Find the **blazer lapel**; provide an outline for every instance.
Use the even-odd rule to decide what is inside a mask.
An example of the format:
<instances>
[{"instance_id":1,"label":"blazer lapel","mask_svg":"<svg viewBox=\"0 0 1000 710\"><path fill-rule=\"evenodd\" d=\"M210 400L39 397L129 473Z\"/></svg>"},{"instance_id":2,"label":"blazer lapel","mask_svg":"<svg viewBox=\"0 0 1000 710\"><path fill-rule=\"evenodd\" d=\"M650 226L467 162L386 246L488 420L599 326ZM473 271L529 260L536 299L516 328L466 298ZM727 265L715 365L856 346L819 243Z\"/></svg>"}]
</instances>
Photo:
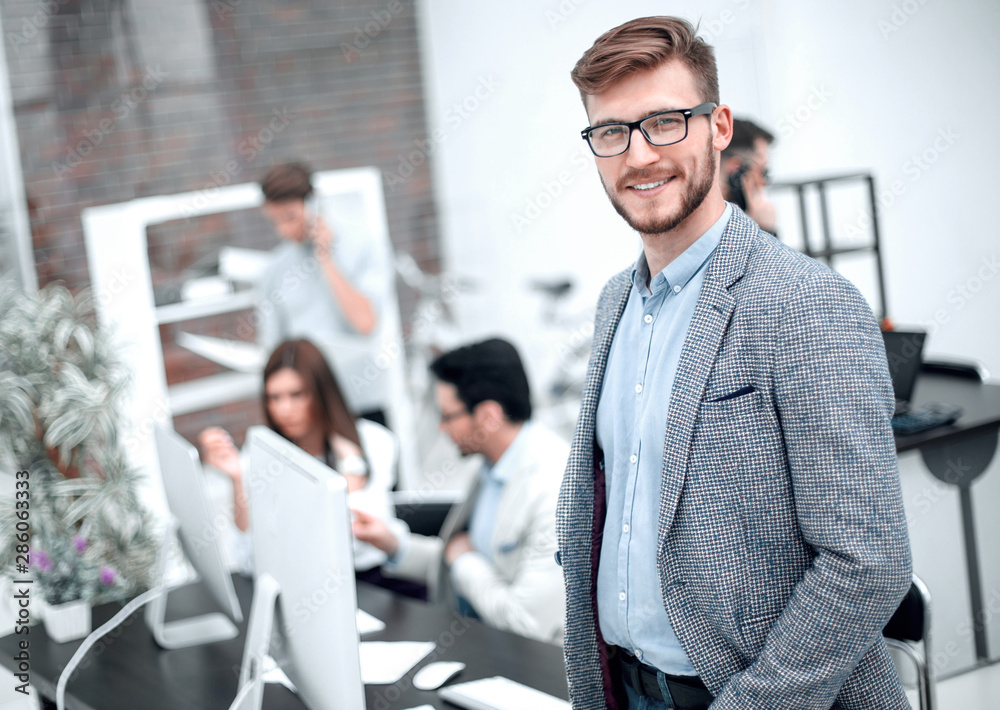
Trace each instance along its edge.
<instances>
[{"instance_id":1,"label":"blazer lapel","mask_svg":"<svg viewBox=\"0 0 1000 710\"><path fill-rule=\"evenodd\" d=\"M467 488L463 499L455 503L449 511L442 525L439 535L446 543L452 536L461 531L469 519L478 496L481 479L480 469L478 467L473 478Z\"/></svg>"},{"instance_id":2,"label":"blazer lapel","mask_svg":"<svg viewBox=\"0 0 1000 710\"><path fill-rule=\"evenodd\" d=\"M672 391L665 432L660 507L660 540L657 557L662 563L665 553L665 543L683 486L690 452L690 445L698 411L709 375L714 364L736 304L728 289L744 272L751 245L751 236L757 233L756 225L736 208L721 239L715 255L708 267L702 288L682 350Z\"/></svg>"},{"instance_id":3,"label":"blazer lapel","mask_svg":"<svg viewBox=\"0 0 1000 710\"><path fill-rule=\"evenodd\" d=\"M628 301L631 290L630 271L621 274L621 283L615 284L618 293L611 291L607 302L608 312L601 330L595 334L595 343L587 389L584 394L580 417L580 427L589 444L596 438L596 412L599 401L611 346L619 323Z\"/></svg>"},{"instance_id":4,"label":"blazer lapel","mask_svg":"<svg viewBox=\"0 0 1000 710\"><path fill-rule=\"evenodd\" d=\"M560 495L560 511L557 515L557 531L562 552L564 569L571 578L578 575L580 579L589 579L593 537L595 533L594 506L596 463L596 414L611 344L631 289L629 269L618 274L610 280L598 304L595 322L597 327L573 443ZM591 536L579 535L581 530L591 530Z\"/></svg>"}]
</instances>

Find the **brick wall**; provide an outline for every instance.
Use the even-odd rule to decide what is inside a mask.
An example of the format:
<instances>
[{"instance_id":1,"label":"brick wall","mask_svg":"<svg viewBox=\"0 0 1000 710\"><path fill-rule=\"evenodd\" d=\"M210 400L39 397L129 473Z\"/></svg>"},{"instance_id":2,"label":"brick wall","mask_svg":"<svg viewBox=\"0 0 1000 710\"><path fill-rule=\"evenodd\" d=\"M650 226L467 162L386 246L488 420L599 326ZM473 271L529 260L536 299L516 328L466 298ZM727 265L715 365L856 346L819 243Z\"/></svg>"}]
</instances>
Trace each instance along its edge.
<instances>
[{"instance_id":1,"label":"brick wall","mask_svg":"<svg viewBox=\"0 0 1000 710\"><path fill-rule=\"evenodd\" d=\"M4 0L0 5L39 282L62 280L75 290L89 284L80 216L82 208L148 196L211 188L220 184L257 181L271 164L303 158L316 170L376 165L389 175L426 135L416 19L412 0ZM257 212L243 212L174 222L151 229L148 236L154 284L167 288L190 268L209 260L222 243L269 249L278 240ZM389 231L396 250L412 253L425 270L437 271L439 254L429 161L423 160L405 180L394 178L385 184ZM177 419L178 429L188 435L210 421L232 426L239 439L246 424L261 420L255 401ZM161 328L170 384L211 372L214 367L172 344L174 328ZM210 320L194 325L199 332L220 332L226 325ZM404 323L410 312L413 293L400 291Z\"/></svg>"}]
</instances>

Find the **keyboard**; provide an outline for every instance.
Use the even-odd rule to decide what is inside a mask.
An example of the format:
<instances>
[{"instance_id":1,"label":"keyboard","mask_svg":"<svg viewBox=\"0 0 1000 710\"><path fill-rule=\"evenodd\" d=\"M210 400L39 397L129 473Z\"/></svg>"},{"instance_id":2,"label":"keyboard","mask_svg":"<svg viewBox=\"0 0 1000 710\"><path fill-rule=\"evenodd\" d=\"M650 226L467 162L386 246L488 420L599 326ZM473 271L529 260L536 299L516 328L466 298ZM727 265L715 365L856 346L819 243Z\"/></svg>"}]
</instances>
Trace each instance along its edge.
<instances>
[{"instance_id":1,"label":"keyboard","mask_svg":"<svg viewBox=\"0 0 1000 710\"><path fill-rule=\"evenodd\" d=\"M446 701L470 710L569 710L571 706L568 702L501 676L496 676L442 687L438 692L439 696Z\"/></svg>"},{"instance_id":2,"label":"keyboard","mask_svg":"<svg viewBox=\"0 0 1000 710\"><path fill-rule=\"evenodd\" d=\"M893 415L891 422L894 433L898 435L907 436L955 422L962 415L962 408L947 404L933 402L904 413Z\"/></svg>"}]
</instances>

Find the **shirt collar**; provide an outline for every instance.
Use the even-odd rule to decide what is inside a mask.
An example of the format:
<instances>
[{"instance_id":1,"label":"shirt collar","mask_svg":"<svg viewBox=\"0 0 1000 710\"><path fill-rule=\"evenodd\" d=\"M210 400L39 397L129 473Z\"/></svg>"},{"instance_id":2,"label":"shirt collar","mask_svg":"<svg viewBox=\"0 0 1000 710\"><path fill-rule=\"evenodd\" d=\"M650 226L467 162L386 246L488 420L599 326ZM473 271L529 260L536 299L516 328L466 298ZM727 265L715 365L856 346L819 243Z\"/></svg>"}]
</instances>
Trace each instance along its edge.
<instances>
[{"instance_id":1,"label":"shirt collar","mask_svg":"<svg viewBox=\"0 0 1000 710\"><path fill-rule=\"evenodd\" d=\"M661 271L650 279L649 267L643 250L641 251L633 269L632 276L633 287L640 295L645 297L658 293L664 289L679 286L683 288L699 271L713 254L719 243L726 226L732 215L732 206L727 202L722 215L707 231ZM649 280L649 287L645 286Z\"/></svg>"},{"instance_id":2,"label":"shirt collar","mask_svg":"<svg viewBox=\"0 0 1000 710\"><path fill-rule=\"evenodd\" d=\"M517 435L495 464L491 464L487 458L483 470L484 475L496 482L505 483L517 468L521 455L521 451L525 446L525 441L528 437L528 432L532 426L529 421L525 421Z\"/></svg>"}]
</instances>

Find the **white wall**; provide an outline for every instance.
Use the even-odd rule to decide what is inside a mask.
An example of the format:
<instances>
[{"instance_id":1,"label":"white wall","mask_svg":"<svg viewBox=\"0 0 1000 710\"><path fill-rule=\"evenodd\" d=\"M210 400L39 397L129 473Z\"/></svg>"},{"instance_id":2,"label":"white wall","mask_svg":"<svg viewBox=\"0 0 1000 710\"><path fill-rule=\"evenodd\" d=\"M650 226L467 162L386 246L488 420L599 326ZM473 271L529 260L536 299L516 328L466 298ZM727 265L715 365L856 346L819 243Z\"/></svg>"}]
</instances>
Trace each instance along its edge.
<instances>
[{"instance_id":1,"label":"white wall","mask_svg":"<svg viewBox=\"0 0 1000 710\"><path fill-rule=\"evenodd\" d=\"M989 127L999 107L995 76L1000 50L991 36L1000 23L1000 4L987 0L943 3L929 0L847 0L834 5L775 0L713 0L664 4L652 1L564 0L469 3L458 0L428 0L421 7L430 122L447 267L480 279L481 293L460 303L470 336L502 331L519 342L536 365L545 354L536 341L538 299L525 289L526 278L543 274L571 274L579 280L579 307L592 306L603 280L635 258L640 242L611 209L578 131L588 122L568 74L574 63L600 33L632 17L669 11L702 22L702 33L717 48L723 101L738 115L752 116L779 135L772 152L772 174L779 178L855 169L872 170L883 191L895 184L898 193L880 207L890 313L898 323L927 325L932 330L928 350L975 358L1000 375L1000 278L994 278L1000 247L982 214L991 203L990 157L999 154L1000 136ZM856 209L834 219L838 232L858 220ZM925 168L912 160L927 152Z\"/></svg>"}]
</instances>

